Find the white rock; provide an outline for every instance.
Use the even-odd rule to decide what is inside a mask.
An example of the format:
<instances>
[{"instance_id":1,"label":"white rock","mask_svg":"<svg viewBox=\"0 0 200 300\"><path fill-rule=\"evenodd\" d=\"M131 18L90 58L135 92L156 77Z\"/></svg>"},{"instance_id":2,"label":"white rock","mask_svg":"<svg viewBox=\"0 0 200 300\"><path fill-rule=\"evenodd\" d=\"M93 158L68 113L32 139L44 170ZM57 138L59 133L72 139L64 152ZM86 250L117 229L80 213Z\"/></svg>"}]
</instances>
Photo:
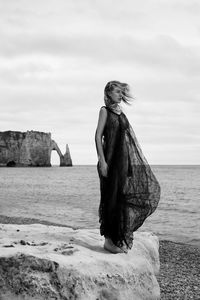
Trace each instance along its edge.
<instances>
[{"instance_id":1,"label":"white rock","mask_svg":"<svg viewBox=\"0 0 200 300\"><path fill-rule=\"evenodd\" d=\"M0 224L0 300L26 299L27 300L32 299L42 300L47 299L108 300L147 300L160 299L160 291L158 283L155 276L159 271L159 245L157 236L149 232L135 232L133 247L128 253L113 254L103 249L104 238L99 233L99 229L81 229L75 230L71 228L40 225L41 224L26 225Z\"/></svg>"}]
</instances>

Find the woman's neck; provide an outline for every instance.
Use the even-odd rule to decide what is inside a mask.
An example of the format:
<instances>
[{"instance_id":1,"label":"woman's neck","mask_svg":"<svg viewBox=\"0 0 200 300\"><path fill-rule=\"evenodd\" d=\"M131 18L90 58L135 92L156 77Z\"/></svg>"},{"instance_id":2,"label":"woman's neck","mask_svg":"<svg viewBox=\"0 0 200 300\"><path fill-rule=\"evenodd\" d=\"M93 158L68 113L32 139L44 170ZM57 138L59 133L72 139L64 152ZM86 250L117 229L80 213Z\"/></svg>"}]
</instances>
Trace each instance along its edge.
<instances>
[{"instance_id":1,"label":"woman's neck","mask_svg":"<svg viewBox=\"0 0 200 300\"><path fill-rule=\"evenodd\" d=\"M120 105L118 103L115 103L108 105L109 108L117 113L119 113L120 114L122 110L121 109Z\"/></svg>"}]
</instances>

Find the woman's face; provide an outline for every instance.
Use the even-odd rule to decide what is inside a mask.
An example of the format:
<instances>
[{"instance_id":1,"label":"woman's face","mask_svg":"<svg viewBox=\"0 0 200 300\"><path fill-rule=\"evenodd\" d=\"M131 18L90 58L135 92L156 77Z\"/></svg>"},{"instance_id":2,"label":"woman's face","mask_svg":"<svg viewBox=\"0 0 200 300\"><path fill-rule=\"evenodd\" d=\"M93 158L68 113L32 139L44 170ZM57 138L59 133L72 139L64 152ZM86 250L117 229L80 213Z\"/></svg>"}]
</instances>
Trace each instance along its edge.
<instances>
[{"instance_id":1,"label":"woman's face","mask_svg":"<svg viewBox=\"0 0 200 300\"><path fill-rule=\"evenodd\" d=\"M120 103L122 99L122 92L120 88L116 86L115 86L111 92L109 94L111 98L114 103Z\"/></svg>"}]
</instances>

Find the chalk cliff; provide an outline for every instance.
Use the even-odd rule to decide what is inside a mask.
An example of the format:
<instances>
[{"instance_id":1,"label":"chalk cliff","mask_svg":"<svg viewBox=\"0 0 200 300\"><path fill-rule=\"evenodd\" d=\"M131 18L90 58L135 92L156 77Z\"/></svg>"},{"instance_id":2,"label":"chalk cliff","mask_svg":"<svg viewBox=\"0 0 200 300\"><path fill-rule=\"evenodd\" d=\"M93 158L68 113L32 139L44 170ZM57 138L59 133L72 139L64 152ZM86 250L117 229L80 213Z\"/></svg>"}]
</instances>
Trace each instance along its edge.
<instances>
[{"instance_id":1,"label":"chalk cliff","mask_svg":"<svg viewBox=\"0 0 200 300\"><path fill-rule=\"evenodd\" d=\"M66 152L63 156L57 144L51 138L51 133L47 133L36 131L29 131L25 132L15 131L5 131L0 133L0 166L51 166L51 151L56 150L60 158L60 166L72 166L72 162L68 146L68 144L66 148Z\"/></svg>"},{"instance_id":2,"label":"chalk cliff","mask_svg":"<svg viewBox=\"0 0 200 300\"><path fill-rule=\"evenodd\" d=\"M10 299L15 300L19 299L34 300L52 299L65 300L69 299L74 300L155 300L160 299L160 291L156 276L160 268L158 246L159 248L158 238L149 232L135 232L133 247L128 254L123 253L117 254L113 254L103 249L104 238L99 233L99 229L75 229L63 227L47 226L39 224L25 225L1 224L0 227L1 236L0 243L0 296L1 300L5 300Z\"/></svg>"}]
</instances>

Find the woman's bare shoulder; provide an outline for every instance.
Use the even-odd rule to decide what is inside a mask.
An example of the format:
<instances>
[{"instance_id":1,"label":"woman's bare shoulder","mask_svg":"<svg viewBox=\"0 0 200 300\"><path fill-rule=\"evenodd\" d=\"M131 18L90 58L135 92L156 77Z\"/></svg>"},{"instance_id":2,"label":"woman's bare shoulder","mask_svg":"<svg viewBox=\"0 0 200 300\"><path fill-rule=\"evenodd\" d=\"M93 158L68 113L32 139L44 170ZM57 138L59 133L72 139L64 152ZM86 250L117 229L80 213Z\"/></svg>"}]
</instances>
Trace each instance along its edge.
<instances>
[{"instance_id":1,"label":"woman's bare shoulder","mask_svg":"<svg viewBox=\"0 0 200 300\"><path fill-rule=\"evenodd\" d=\"M103 111L107 111L106 106L101 106L100 108L100 112L102 110Z\"/></svg>"},{"instance_id":2,"label":"woman's bare shoulder","mask_svg":"<svg viewBox=\"0 0 200 300\"><path fill-rule=\"evenodd\" d=\"M106 117L107 113L107 110L105 106L102 106L100 109L100 114L105 115Z\"/></svg>"}]
</instances>

